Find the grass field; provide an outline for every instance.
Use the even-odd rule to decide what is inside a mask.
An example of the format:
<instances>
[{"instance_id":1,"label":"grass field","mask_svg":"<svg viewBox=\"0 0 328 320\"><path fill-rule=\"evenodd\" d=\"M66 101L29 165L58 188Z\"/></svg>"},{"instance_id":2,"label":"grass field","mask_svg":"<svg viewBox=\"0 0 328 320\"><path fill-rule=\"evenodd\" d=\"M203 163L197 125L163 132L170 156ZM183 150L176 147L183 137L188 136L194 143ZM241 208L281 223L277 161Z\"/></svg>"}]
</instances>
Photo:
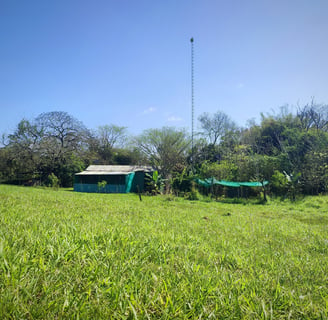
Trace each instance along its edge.
<instances>
[{"instance_id":1,"label":"grass field","mask_svg":"<svg viewBox=\"0 0 328 320\"><path fill-rule=\"evenodd\" d=\"M228 204L212 202L189 201L162 197L144 197L142 202L134 195L83 194L64 190L58 191L0 185L0 319L240 319L328 319L328 197L324 196L303 199L296 203L273 201L266 205L244 204Z\"/></svg>"}]
</instances>

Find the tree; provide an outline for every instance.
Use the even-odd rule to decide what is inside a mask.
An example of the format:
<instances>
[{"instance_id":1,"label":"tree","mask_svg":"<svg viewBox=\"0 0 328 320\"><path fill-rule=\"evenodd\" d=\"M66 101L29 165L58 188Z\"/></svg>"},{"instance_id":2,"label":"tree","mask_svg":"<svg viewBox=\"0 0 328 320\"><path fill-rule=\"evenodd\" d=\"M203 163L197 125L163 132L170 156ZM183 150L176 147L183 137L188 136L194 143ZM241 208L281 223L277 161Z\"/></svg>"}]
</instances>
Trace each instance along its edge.
<instances>
[{"instance_id":1,"label":"tree","mask_svg":"<svg viewBox=\"0 0 328 320\"><path fill-rule=\"evenodd\" d=\"M42 131L42 138L40 144L40 151L42 158L42 165L43 179L49 176L49 174L54 173L60 180L61 186L70 186L72 183L74 173L80 170L81 166L81 159L88 148L87 142L90 137L90 132L81 122L65 112L55 111L51 112L43 113L36 118L35 122L38 129Z\"/></svg>"},{"instance_id":2,"label":"tree","mask_svg":"<svg viewBox=\"0 0 328 320\"><path fill-rule=\"evenodd\" d=\"M114 164L119 165L131 165L143 163L143 162L140 158L140 153L138 150L134 149L135 150L123 149L114 149L113 152L113 160Z\"/></svg>"},{"instance_id":3,"label":"tree","mask_svg":"<svg viewBox=\"0 0 328 320\"><path fill-rule=\"evenodd\" d=\"M99 126L98 129L97 135L99 142L102 147L116 148L120 148L124 146L127 138L127 128L122 126L117 126L113 124L109 125Z\"/></svg>"},{"instance_id":4,"label":"tree","mask_svg":"<svg viewBox=\"0 0 328 320\"><path fill-rule=\"evenodd\" d=\"M111 164L115 162L115 155L114 148L120 148L126 144L127 138L127 128L118 126L112 124L110 125L99 126L96 134L97 146L97 151L100 157L100 161L107 164Z\"/></svg>"},{"instance_id":5,"label":"tree","mask_svg":"<svg viewBox=\"0 0 328 320\"><path fill-rule=\"evenodd\" d=\"M55 158L64 157L66 153L70 153L73 151L78 151L85 147L85 143L88 137L89 132L85 126L81 122L65 112L54 111L54 112L43 113L36 118L36 123L38 127L43 133L43 146L48 155Z\"/></svg>"},{"instance_id":6,"label":"tree","mask_svg":"<svg viewBox=\"0 0 328 320\"><path fill-rule=\"evenodd\" d=\"M155 166L165 179L170 178L174 168L180 163L185 163L186 159L186 151L190 144L190 140L185 130L180 130L170 127L164 127L161 129L149 129L145 131L134 140L136 144L144 155L151 165Z\"/></svg>"},{"instance_id":7,"label":"tree","mask_svg":"<svg viewBox=\"0 0 328 320\"><path fill-rule=\"evenodd\" d=\"M302 168L302 174L301 181L303 189L306 193L315 195L327 191L328 182L328 152L322 150L321 152L317 151L312 151L307 154Z\"/></svg>"},{"instance_id":8,"label":"tree","mask_svg":"<svg viewBox=\"0 0 328 320\"><path fill-rule=\"evenodd\" d=\"M13 158L8 147L4 147L0 148L0 183L11 180L14 180L15 174L15 167L14 163Z\"/></svg>"},{"instance_id":9,"label":"tree","mask_svg":"<svg viewBox=\"0 0 328 320\"><path fill-rule=\"evenodd\" d=\"M90 136L89 132L83 124L65 112L59 112L55 111L41 114L34 121L29 121L24 119L20 121L15 131L7 137L7 144L1 154L6 156L7 170L7 180L26 182L36 180L46 182L50 174L56 175L60 180L61 185L66 186L72 185L73 176L76 171L80 171L84 166L84 158L88 145L86 143Z\"/></svg>"},{"instance_id":10,"label":"tree","mask_svg":"<svg viewBox=\"0 0 328 320\"><path fill-rule=\"evenodd\" d=\"M15 173L11 178L14 180L26 180L36 178L40 169L41 157L40 145L43 133L42 129L39 129L36 125L25 119L23 119L18 124L16 129L13 134L8 135L8 143L6 147L7 162L7 166L10 166Z\"/></svg>"},{"instance_id":11,"label":"tree","mask_svg":"<svg viewBox=\"0 0 328 320\"><path fill-rule=\"evenodd\" d=\"M202 134L207 140L209 144L215 145L220 141L223 136L236 127L235 123L224 113L219 111L212 115L208 113L204 113L197 118L200 122L202 130Z\"/></svg>"},{"instance_id":12,"label":"tree","mask_svg":"<svg viewBox=\"0 0 328 320\"><path fill-rule=\"evenodd\" d=\"M300 122L301 126L301 128L307 131L313 128L326 131L328 130L328 105L318 104L316 104L313 99L310 104L306 105L302 107L298 107L297 114L297 116Z\"/></svg>"}]
</instances>

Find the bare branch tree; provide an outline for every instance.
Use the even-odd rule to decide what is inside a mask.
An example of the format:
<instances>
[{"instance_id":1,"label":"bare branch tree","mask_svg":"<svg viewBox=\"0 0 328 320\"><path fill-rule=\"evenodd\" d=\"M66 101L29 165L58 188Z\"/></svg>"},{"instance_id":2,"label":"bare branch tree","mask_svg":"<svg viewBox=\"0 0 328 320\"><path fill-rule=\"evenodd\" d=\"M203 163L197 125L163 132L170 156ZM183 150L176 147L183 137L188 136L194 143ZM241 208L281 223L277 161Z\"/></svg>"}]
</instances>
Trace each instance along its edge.
<instances>
[{"instance_id":1,"label":"bare branch tree","mask_svg":"<svg viewBox=\"0 0 328 320\"><path fill-rule=\"evenodd\" d=\"M208 113L204 113L197 118L200 122L202 130L202 135L207 139L209 143L214 145L221 141L223 136L231 130L236 127L235 123L224 113L219 111L212 115Z\"/></svg>"},{"instance_id":2,"label":"bare branch tree","mask_svg":"<svg viewBox=\"0 0 328 320\"><path fill-rule=\"evenodd\" d=\"M57 157L73 151L78 151L82 148L83 144L89 136L88 131L85 126L81 122L65 112L56 111L52 112L43 113L36 118L36 124L39 129L43 131L43 137L42 142L45 152L54 157Z\"/></svg>"},{"instance_id":3,"label":"bare branch tree","mask_svg":"<svg viewBox=\"0 0 328 320\"><path fill-rule=\"evenodd\" d=\"M127 129L126 127L118 126L111 124L111 125L98 126L97 136L101 147L107 148L122 147L126 143L127 135Z\"/></svg>"},{"instance_id":4,"label":"bare branch tree","mask_svg":"<svg viewBox=\"0 0 328 320\"><path fill-rule=\"evenodd\" d=\"M312 98L311 104L306 104L306 105L302 107L298 107L297 113L297 117L299 118L301 125L302 129L306 130L307 131L312 128L319 130L327 131L328 129L328 105L318 104L315 103L313 99Z\"/></svg>"}]
</instances>

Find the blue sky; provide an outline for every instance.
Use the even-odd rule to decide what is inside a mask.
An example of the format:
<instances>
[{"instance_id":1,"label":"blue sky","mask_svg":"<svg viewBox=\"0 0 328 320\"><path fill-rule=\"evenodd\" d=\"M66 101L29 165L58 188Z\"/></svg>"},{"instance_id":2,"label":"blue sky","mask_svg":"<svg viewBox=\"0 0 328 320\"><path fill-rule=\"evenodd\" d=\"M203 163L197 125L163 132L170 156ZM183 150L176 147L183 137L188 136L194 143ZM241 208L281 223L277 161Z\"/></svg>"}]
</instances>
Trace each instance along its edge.
<instances>
[{"instance_id":1,"label":"blue sky","mask_svg":"<svg viewBox=\"0 0 328 320\"><path fill-rule=\"evenodd\" d=\"M125 125L132 134L141 133L143 129L170 126L191 128L190 38L194 36L195 112L195 127L197 128L197 117L203 112L213 113L220 110L226 113L242 127L251 118L259 119L260 113L266 113L285 105L303 105L311 101L313 96L318 103L328 103L328 1L324 0L253 0L173 0L66 0L46 1L0 0L0 133L11 133L22 118L32 119L44 111L65 111L82 121L90 130L106 124Z\"/></svg>"}]
</instances>

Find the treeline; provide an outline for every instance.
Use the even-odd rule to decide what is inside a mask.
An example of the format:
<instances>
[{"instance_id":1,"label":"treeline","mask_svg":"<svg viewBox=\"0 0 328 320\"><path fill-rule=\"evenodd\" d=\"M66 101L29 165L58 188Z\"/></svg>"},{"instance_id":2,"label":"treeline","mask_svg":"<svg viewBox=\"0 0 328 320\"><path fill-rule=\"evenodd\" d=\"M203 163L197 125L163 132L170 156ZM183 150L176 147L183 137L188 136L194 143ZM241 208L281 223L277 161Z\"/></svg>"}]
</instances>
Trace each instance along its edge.
<instances>
[{"instance_id":1,"label":"treeline","mask_svg":"<svg viewBox=\"0 0 328 320\"><path fill-rule=\"evenodd\" d=\"M41 114L31 121L24 119L19 122L15 131L8 135L3 135L3 146L0 150L0 181L13 184L48 185L55 183L64 187L72 186L74 173L82 171L90 164L131 164L140 160L138 153L131 149L123 147L127 137L126 128L113 125L100 126L95 133L84 126L81 122L65 112L59 112L55 111Z\"/></svg>"},{"instance_id":2,"label":"treeline","mask_svg":"<svg viewBox=\"0 0 328 320\"><path fill-rule=\"evenodd\" d=\"M273 194L284 196L290 194L293 198L297 193L306 194L318 194L327 192L328 176L328 106L312 102L292 112L286 107L281 109L278 114L261 115L260 123L249 123L246 128L240 128L225 114L219 111L214 114L203 113L198 119L201 130L195 135L192 145L190 135L185 130L168 127L160 129L148 129L138 136L129 136L127 128L113 125L102 126L93 131L85 127L81 122L65 112L54 112L44 113L32 120L21 119L13 133L4 136L0 152L0 182L33 185L37 184L46 185L57 184L64 187L72 186L74 173L84 170L90 164L150 164L157 168L166 191L187 192L191 190L193 177L205 178L214 177L219 180L240 181L270 181L270 189Z\"/></svg>"}]
</instances>

